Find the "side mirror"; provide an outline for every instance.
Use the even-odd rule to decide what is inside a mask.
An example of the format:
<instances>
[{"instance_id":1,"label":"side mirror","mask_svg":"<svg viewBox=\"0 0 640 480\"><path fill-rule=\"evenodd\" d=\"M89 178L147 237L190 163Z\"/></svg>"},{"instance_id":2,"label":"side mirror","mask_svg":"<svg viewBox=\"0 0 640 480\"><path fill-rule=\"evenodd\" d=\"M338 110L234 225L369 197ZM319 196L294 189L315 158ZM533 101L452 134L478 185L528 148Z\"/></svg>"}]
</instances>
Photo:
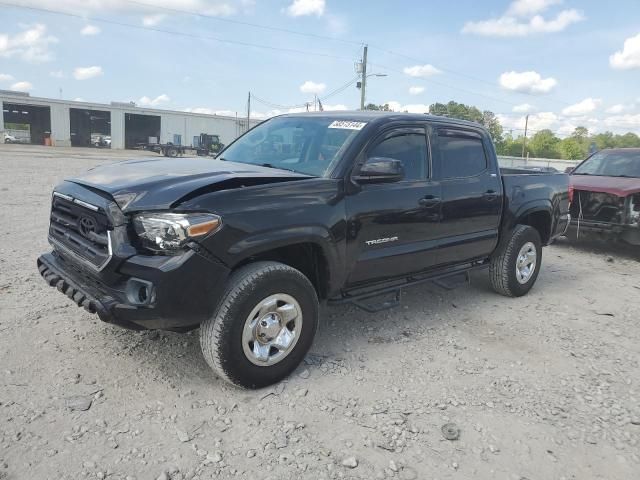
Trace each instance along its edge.
<instances>
[{"instance_id":1,"label":"side mirror","mask_svg":"<svg viewBox=\"0 0 640 480\"><path fill-rule=\"evenodd\" d=\"M354 178L355 181L362 184L373 183L390 183L402 180L405 176L404 169L401 161L395 159L384 157L370 157L361 168L359 173Z\"/></svg>"},{"instance_id":2,"label":"side mirror","mask_svg":"<svg viewBox=\"0 0 640 480\"><path fill-rule=\"evenodd\" d=\"M564 173L569 174L571 174L573 171L575 167L567 167L564 172Z\"/></svg>"}]
</instances>

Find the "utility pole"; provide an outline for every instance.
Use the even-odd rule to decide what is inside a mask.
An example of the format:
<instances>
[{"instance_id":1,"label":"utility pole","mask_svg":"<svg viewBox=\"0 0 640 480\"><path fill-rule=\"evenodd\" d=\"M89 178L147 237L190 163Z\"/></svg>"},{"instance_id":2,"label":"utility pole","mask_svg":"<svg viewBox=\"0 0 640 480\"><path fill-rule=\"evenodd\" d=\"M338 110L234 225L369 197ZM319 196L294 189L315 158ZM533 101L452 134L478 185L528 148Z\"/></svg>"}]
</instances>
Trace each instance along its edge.
<instances>
[{"instance_id":1,"label":"utility pole","mask_svg":"<svg viewBox=\"0 0 640 480\"><path fill-rule=\"evenodd\" d=\"M522 158L524 158L527 139L528 122L529 114L527 114L525 120L525 125L523 142L522 151Z\"/></svg>"},{"instance_id":2,"label":"utility pole","mask_svg":"<svg viewBox=\"0 0 640 480\"><path fill-rule=\"evenodd\" d=\"M250 128L250 117L251 99L251 94L249 90L248 94L247 111L247 132Z\"/></svg>"},{"instance_id":3,"label":"utility pole","mask_svg":"<svg viewBox=\"0 0 640 480\"><path fill-rule=\"evenodd\" d=\"M368 46L364 45L363 51L361 79L361 93L360 110L365 110L366 86L366 81L367 73L366 69L367 65L367 56Z\"/></svg>"}]
</instances>

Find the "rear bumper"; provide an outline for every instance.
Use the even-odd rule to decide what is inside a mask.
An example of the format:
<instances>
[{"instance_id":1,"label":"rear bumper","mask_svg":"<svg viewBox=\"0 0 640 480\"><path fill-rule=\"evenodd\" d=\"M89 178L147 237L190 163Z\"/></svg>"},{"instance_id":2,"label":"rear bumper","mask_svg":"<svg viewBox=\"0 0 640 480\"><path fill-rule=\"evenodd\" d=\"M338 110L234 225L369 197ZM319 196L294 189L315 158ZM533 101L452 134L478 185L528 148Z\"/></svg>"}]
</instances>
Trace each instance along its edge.
<instances>
[{"instance_id":1,"label":"rear bumper","mask_svg":"<svg viewBox=\"0 0 640 480\"><path fill-rule=\"evenodd\" d=\"M568 230L566 236L572 239L578 239L584 237L605 240L611 240L613 239L620 240L633 245L640 245L640 225L635 225L613 224L612 223L588 221L582 220L572 219Z\"/></svg>"},{"instance_id":2,"label":"rear bumper","mask_svg":"<svg viewBox=\"0 0 640 480\"><path fill-rule=\"evenodd\" d=\"M190 251L177 257L166 257L134 256L122 262L118 268L115 282L111 274L108 282L98 276L89 274L71 260L54 251L40 256L37 261L39 272L49 285L56 288L90 313L96 313L102 321L137 330L148 329L180 330L196 327L212 314L223 292L229 270L223 265Z\"/></svg>"}]
</instances>

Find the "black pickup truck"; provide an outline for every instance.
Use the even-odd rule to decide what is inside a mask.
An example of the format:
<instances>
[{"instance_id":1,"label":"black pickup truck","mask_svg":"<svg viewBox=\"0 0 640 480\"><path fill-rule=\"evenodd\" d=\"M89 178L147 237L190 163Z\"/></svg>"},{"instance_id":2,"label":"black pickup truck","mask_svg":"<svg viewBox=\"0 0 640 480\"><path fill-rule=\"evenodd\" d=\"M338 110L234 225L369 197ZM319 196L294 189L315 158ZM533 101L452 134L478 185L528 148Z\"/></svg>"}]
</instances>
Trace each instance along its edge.
<instances>
[{"instance_id":1,"label":"black pickup truck","mask_svg":"<svg viewBox=\"0 0 640 480\"><path fill-rule=\"evenodd\" d=\"M49 236L53 250L37 258L37 265L46 282L104 321L133 329L161 329L181 332L199 327L203 356L219 376L239 386L257 388L281 380L296 368L310 347L319 324L319 305L352 302L371 310L396 304L401 288L414 284L463 275L474 269L488 268L494 290L506 296L522 296L532 288L540 269L543 247L565 232L569 219L568 176L561 174L499 169L494 148L487 131L477 124L424 115L359 112L292 114L273 118L257 126L228 146L217 158L145 159L101 166L57 186L53 192ZM377 295L395 296L395 300L374 303Z\"/></svg>"}]
</instances>

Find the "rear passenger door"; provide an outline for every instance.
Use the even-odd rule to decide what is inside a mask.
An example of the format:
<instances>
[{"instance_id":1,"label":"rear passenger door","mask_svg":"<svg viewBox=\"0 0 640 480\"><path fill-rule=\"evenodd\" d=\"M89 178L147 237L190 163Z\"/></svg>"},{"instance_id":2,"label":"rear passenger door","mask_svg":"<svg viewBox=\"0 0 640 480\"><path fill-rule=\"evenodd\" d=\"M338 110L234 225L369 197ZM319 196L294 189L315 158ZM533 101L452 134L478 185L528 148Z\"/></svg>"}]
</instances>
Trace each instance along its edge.
<instances>
[{"instance_id":1,"label":"rear passenger door","mask_svg":"<svg viewBox=\"0 0 640 480\"><path fill-rule=\"evenodd\" d=\"M457 263L489 255L497 246L502 207L502 184L497 172L497 166L492 164L493 148L488 137L473 129L446 127L442 127L434 129L434 160L436 172L436 178L440 180L442 195L441 227L443 235L439 259L442 264Z\"/></svg>"}]
</instances>

